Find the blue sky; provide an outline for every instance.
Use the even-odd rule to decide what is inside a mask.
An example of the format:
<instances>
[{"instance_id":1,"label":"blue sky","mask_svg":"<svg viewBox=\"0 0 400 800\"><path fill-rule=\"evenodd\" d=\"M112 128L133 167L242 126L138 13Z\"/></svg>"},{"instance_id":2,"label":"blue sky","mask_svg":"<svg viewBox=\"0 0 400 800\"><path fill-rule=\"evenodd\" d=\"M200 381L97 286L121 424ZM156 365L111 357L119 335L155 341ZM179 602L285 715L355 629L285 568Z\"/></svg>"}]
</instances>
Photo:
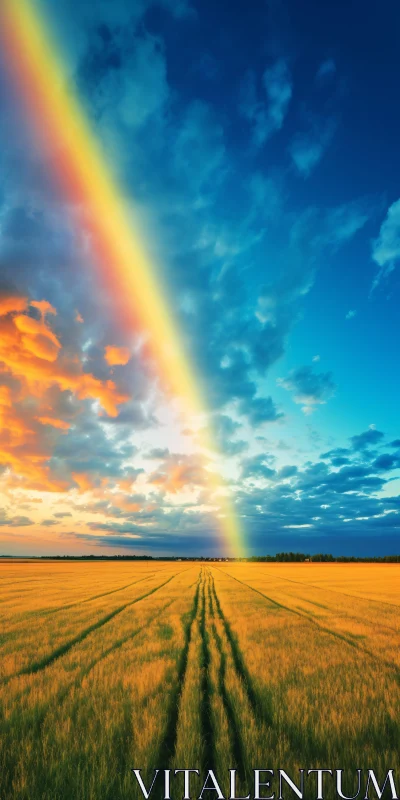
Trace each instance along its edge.
<instances>
[{"instance_id":1,"label":"blue sky","mask_svg":"<svg viewBox=\"0 0 400 800\"><path fill-rule=\"evenodd\" d=\"M35 0L49 25L103 152L134 211L209 404L221 455L218 465L230 485L251 554L291 550L367 555L399 552L400 429L399 425L398 316L400 289L400 222L398 73L400 8L396 2L238 2L190 2L186 0L90 2ZM38 150L3 63L0 87L0 175L0 294L49 301L58 313L50 322L64 348L81 360L83 370L104 382L110 375L127 398L116 417L99 416L98 400L51 388L53 413L66 424L49 434L35 427L36 443L45 454L44 468L55 481L53 489L21 474L9 439L3 447L3 508L0 518L4 552L132 552L214 554L221 551L203 473L178 421L148 374L135 341L119 328L116 301L99 286L76 222L78 210L68 206L52 184L47 153ZM14 386L16 377L4 363L1 374L26 420L34 412ZM129 349L129 361L109 365L103 354L109 345Z\"/></svg>"}]
</instances>

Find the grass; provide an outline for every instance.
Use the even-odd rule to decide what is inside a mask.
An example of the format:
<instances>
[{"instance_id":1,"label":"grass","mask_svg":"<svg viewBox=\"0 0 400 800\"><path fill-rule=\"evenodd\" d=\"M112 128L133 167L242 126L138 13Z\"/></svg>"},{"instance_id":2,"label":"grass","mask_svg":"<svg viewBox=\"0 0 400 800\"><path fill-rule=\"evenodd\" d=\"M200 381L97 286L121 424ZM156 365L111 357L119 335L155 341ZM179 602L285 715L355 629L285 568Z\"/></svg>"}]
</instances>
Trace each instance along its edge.
<instances>
[{"instance_id":1,"label":"grass","mask_svg":"<svg viewBox=\"0 0 400 800\"><path fill-rule=\"evenodd\" d=\"M282 768L296 778L298 768L328 767L345 769L345 793L350 795L356 768L373 768L380 778L397 765L400 736L400 568L396 565L326 565L146 563L74 563L2 562L0 566L0 800L118 800L141 797L130 769L140 767L148 784L154 768L215 770L225 795L229 797L229 769L237 769L237 793L248 794L253 768ZM183 795L183 775L172 780L172 800ZM192 777L193 797L197 797L201 782ZM326 798L336 796L328 787Z\"/></svg>"}]
</instances>

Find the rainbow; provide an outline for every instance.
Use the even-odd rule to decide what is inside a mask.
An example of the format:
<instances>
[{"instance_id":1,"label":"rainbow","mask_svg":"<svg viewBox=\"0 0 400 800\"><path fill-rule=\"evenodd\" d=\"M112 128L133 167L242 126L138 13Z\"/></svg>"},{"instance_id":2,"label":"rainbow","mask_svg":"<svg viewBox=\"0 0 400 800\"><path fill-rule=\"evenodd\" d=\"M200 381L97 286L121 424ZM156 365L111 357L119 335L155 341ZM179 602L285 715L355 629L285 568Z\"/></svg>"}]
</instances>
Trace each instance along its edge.
<instances>
[{"instance_id":1,"label":"rainbow","mask_svg":"<svg viewBox=\"0 0 400 800\"><path fill-rule=\"evenodd\" d=\"M88 220L96 267L102 284L108 286L123 303L126 320L133 330L139 329L145 333L152 358L157 366L157 373L163 386L179 399L189 420L207 413L200 380L185 351L183 340L157 272L134 225L122 191L109 168L76 94L66 79L65 71L53 45L45 21L31 0L2 0L1 14L3 47L14 81L28 111L32 127L48 145L53 176L67 200L84 210ZM221 477L211 470L207 470L211 490L216 496L218 506L217 519L223 541L230 554L239 556L244 554L244 538L231 496ZM208 424L201 434L201 444L204 449L217 452L211 428Z\"/></svg>"}]
</instances>

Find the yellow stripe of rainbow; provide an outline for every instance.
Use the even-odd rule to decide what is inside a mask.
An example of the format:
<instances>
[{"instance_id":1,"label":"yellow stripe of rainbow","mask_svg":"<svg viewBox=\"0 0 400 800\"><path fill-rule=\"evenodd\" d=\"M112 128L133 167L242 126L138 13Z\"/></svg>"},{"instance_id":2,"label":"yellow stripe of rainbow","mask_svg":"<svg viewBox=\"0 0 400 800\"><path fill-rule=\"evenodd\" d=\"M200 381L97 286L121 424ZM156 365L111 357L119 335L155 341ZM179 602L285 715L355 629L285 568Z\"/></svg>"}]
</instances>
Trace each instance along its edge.
<instances>
[{"instance_id":1,"label":"yellow stripe of rainbow","mask_svg":"<svg viewBox=\"0 0 400 800\"><path fill-rule=\"evenodd\" d=\"M34 128L40 123L40 132L45 131L55 176L68 198L83 208L88 217L90 230L96 253L96 265L105 284L111 284L112 290L124 300L131 327L138 325L148 335L152 356L156 359L158 373L164 385L169 387L175 397L182 398L188 419L204 414L206 406L201 395L200 382L186 355L180 334L157 276L156 271L136 230L122 193L106 164L103 155L86 119L78 99L68 84L60 60L57 56L44 21L30 0L3 0L1 13L4 45L14 78L29 110ZM224 542L230 554L244 555L244 544L240 523L224 481L212 471L207 469L211 490L216 494L217 516ZM216 451L209 425L200 436L204 448Z\"/></svg>"}]
</instances>

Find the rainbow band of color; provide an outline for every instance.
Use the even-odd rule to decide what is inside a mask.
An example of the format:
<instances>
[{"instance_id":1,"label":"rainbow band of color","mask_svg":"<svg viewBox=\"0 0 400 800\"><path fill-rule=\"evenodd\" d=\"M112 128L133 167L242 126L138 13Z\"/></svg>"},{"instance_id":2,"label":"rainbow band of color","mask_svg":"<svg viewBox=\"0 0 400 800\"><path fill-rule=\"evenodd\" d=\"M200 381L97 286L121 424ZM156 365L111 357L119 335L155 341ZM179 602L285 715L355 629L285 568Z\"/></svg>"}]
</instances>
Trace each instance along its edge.
<instances>
[{"instance_id":1,"label":"rainbow band of color","mask_svg":"<svg viewBox=\"0 0 400 800\"><path fill-rule=\"evenodd\" d=\"M50 158L56 180L69 201L85 210L90 221L90 231L101 281L124 300L130 324L146 333L160 378L183 403L189 420L207 411L199 390L200 383L190 365L181 342L182 338L156 275L156 271L137 232L133 228L131 211L129 217L123 195L106 165L104 157L77 98L67 83L62 66L53 46L44 20L30 0L2 0L1 14L3 46L19 91L29 112L33 127L40 127L41 136L45 130L50 151L57 156ZM230 554L239 556L244 554L244 543L239 521L223 480L208 469L210 487L218 496L219 511L217 517L224 543ZM202 447L216 451L211 431L209 427L201 436Z\"/></svg>"}]
</instances>

